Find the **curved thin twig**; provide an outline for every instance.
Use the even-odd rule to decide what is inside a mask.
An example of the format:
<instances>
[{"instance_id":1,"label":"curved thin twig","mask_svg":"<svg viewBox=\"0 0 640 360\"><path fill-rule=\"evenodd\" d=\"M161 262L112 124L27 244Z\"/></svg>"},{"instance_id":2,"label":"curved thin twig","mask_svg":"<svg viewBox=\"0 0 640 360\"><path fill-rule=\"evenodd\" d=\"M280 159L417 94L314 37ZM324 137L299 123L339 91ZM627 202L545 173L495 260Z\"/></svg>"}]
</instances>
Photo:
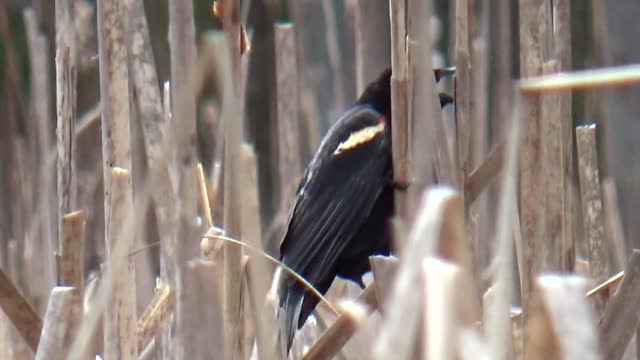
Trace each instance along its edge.
<instances>
[{"instance_id":1,"label":"curved thin twig","mask_svg":"<svg viewBox=\"0 0 640 360\"><path fill-rule=\"evenodd\" d=\"M302 284L337 316L341 315L340 314L328 299L327 299L311 284L307 280L285 264L261 250L253 247L238 240L222 235L210 235L206 234L202 237L205 238L216 239L230 242L248 249L261 255L273 263L279 266L292 276Z\"/></svg>"}]
</instances>

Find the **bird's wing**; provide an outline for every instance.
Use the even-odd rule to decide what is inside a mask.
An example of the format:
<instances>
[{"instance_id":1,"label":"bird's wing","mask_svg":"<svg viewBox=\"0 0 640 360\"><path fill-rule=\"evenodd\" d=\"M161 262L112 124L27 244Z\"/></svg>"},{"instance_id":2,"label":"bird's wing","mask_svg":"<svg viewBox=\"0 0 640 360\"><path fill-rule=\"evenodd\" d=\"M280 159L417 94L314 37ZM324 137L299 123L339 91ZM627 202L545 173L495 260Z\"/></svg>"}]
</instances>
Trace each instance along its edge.
<instances>
[{"instance_id":1,"label":"bird's wing","mask_svg":"<svg viewBox=\"0 0 640 360\"><path fill-rule=\"evenodd\" d=\"M334 134L338 139L329 139L321 147L310 167L299 191L296 203L288 225L287 233L281 247L281 255L284 262L312 283L323 281L326 276L335 276L332 270L341 252L358 231L387 182L390 165L390 143L386 127L391 125L381 120L379 114L368 110L350 115L363 117L362 121L349 121L361 126L353 126L344 134Z\"/></svg>"},{"instance_id":2,"label":"bird's wing","mask_svg":"<svg viewBox=\"0 0 640 360\"><path fill-rule=\"evenodd\" d=\"M390 150L390 124L378 113L367 107L358 106L348 112L334 124L323 140L298 189L296 201L289 218L286 235L280 248L282 261L312 284L322 293L326 292L336 274L336 264L342 251L351 241L367 217L389 178L391 165ZM281 321L280 343L283 347L283 354L287 353L291 345L296 328L301 326L318 302L317 297L307 296L306 288L288 276L280 280L279 291L281 311L278 316Z\"/></svg>"}]
</instances>

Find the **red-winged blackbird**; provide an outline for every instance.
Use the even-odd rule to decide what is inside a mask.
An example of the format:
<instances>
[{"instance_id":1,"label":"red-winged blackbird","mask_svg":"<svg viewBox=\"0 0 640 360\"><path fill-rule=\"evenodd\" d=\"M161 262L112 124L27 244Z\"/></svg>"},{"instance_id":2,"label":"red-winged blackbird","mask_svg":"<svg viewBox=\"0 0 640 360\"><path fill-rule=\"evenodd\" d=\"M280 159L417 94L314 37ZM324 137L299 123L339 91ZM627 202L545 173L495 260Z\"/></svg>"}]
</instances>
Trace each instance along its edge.
<instances>
[{"instance_id":1,"label":"red-winged blackbird","mask_svg":"<svg viewBox=\"0 0 640 360\"><path fill-rule=\"evenodd\" d=\"M298 188L295 203L291 212L285 236L280 248L282 262L302 276L322 294L326 293L336 275L353 280L363 287L362 275L370 269L368 257L375 254L390 254L390 237L387 224L394 211L394 193L391 144L391 113L390 82L391 70L387 69L367 87L354 106L345 112L329 130L308 167ZM280 310L278 315L282 323L280 342L286 342L286 352L290 349L295 331L301 327L320 300L295 279L283 273L279 284ZM454 69L435 69L436 82L443 76L453 73ZM451 102L452 98L445 94L440 94L441 107Z\"/></svg>"}]
</instances>

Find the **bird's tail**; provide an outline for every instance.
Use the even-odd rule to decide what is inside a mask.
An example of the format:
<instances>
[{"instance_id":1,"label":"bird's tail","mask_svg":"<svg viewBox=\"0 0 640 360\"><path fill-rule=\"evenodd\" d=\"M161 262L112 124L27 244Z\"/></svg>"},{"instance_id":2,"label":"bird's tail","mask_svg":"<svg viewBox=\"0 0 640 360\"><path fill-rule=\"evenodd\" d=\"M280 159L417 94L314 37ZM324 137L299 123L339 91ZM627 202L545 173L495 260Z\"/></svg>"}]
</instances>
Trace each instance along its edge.
<instances>
[{"instance_id":1,"label":"bird's tail","mask_svg":"<svg viewBox=\"0 0 640 360\"><path fill-rule=\"evenodd\" d=\"M296 284L291 285L283 284L280 289L280 305L278 311L278 317L280 325L279 342L282 352L286 358L291 347L296 330L297 332L305 292L304 288Z\"/></svg>"}]
</instances>

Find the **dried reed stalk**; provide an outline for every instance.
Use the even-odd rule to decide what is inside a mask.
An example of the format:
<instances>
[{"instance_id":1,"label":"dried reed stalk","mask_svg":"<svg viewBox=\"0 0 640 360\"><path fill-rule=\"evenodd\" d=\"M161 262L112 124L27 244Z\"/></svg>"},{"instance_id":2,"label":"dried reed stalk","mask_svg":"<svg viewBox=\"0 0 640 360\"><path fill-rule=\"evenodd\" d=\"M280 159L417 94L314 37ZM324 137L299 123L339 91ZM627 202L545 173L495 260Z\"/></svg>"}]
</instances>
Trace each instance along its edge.
<instances>
[{"instance_id":1,"label":"dried reed stalk","mask_svg":"<svg viewBox=\"0 0 640 360\"><path fill-rule=\"evenodd\" d=\"M117 270L122 269L128 266L130 250L131 240L115 242L110 253L110 257L112 261L103 273L98 284L90 286L87 290L88 296L92 299L90 311L86 312L84 321L82 323L77 336L69 352L69 358L75 359L89 357L88 353L96 331L108 301L110 300L119 275ZM120 234L122 239L133 239L135 232L135 225L141 223L140 219L133 214L144 214L143 209L148 209L150 193L149 187L142 187L143 191L139 194L135 209L130 207L122 214L118 214L118 217L123 220ZM112 171L120 173L120 181L122 181L122 169ZM131 340L134 341L132 336Z\"/></svg>"},{"instance_id":2,"label":"dried reed stalk","mask_svg":"<svg viewBox=\"0 0 640 360\"><path fill-rule=\"evenodd\" d=\"M126 31L124 24L125 9L123 5L114 0L100 0L97 5L100 76L100 87L102 99L102 135L104 186L105 192L105 224L109 224L109 207L111 194L109 192L112 167L131 168L130 132L130 118L127 58L127 45L124 40ZM110 238L108 229L105 237Z\"/></svg>"},{"instance_id":3,"label":"dried reed stalk","mask_svg":"<svg viewBox=\"0 0 640 360\"><path fill-rule=\"evenodd\" d=\"M461 268L450 262L434 257L429 257L424 260L422 277L424 282L423 286L425 301L424 318L424 337L422 343L427 344L423 359L454 359L458 345L458 330L459 314L455 306L466 295L457 291L464 286L458 287L462 275Z\"/></svg>"},{"instance_id":4,"label":"dried reed stalk","mask_svg":"<svg viewBox=\"0 0 640 360\"><path fill-rule=\"evenodd\" d=\"M274 347L271 343L272 330L269 325L275 323L274 319L266 306L267 295L271 278L270 266L263 257L255 254L249 258L246 267L246 278L249 290L248 294L253 323L255 329L257 349L260 359L275 359ZM244 242L256 249L263 249L261 234L257 174L257 163L255 154L251 146L243 145L242 149L244 173L243 189L242 232Z\"/></svg>"},{"instance_id":5,"label":"dried reed stalk","mask_svg":"<svg viewBox=\"0 0 640 360\"><path fill-rule=\"evenodd\" d=\"M129 30L127 38L130 80L131 89L136 95L132 100L132 112L136 115L141 126L144 150L148 164L148 171L147 175L154 179L151 183L154 187L151 192L160 241L165 245L169 244L175 236L175 221L174 214L176 198L172 182L172 178L169 174L169 144L167 132L170 119L164 116L162 99L146 16L143 2L132 0L126 0L127 13L130 19ZM165 280L175 289L174 276L172 266L163 268L170 274ZM137 275L149 281L146 271ZM146 290L150 290L148 281L143 283ZM147 265L143 269L150 269ZM142 174L141 170L138 175Z\"/></svg>"},{"instance_id":6,"label":"dried reed stalk","mask_svg":"<svg viewBox=\"0 0 640 360\"><path fill-rule=\"evenodd\" d=\"M596 124L585 126L576 127L576 142L578 158L578 163L582 204L583 210L584 232L589 251L589 266L590 274L597 282L601 282L609 275L608 246L606 242L605 235L604 218L598 166L598 157L596 139Z\"/></svg>"},{"instance_id":7,"label":"dried reed stalk","mask_svg":"<svg viewBox=\"0 0 640 360\"><path fill-rule=\"evenodd\" d=\"M574 271L575 255L575 228L576 218L575 214L576 201L573 190L574 166L573 141L572 100L572 94L568 92L559 95L561 112L563 158L565 178L563 207L563 230L561 248L561 258L563 270L569 272ZM570 71L572 67L571 24L571 17L570 0L553 0L553 25L554 41L556 56L560 63L560 71Z\"/></svg>"},{"instance_id":8,"label":"dried reed stalk","mask_svg":"<svg viewBox=\"0 0 640 360\"><path fill-rule=\"evenodd\" d=\"M175 309L175 290L177 286L176 273L176 254L177 240L175 226L177 219L175 212L166 214L166 223L172 226L160 235L160 272L162 281L171 288L174 294L172 307ZM174 342L175 326L176 317L170 317L168 323L162 327L161 337L157 338L160 355L165 358L175 356L175 346ZM171 88L168 81L163 84L163 109L164 125L165 129L171 129ZM169 183L175 183L175 162L169 161L168 167L169 175L174 181ZM174 138L170 135L171 131L165 131L165 144L171 144ZM175 190L175 186L172 186L170 197L176 197Z\"/></svg>"},{"instance_id":9,"label":"dried reed stalk","mask_svg":"<svg viewBox=\"0 0 640 360\"><path fill-rule=\"evenodd\" d=\"M471 58L469 46L469 5L467 0L457 0L455 3L455 61L456 65L455 84L455 102L456 144L455 148L457 165L457 178L459 184L465 184L473 165L472 136L471 126L472 128L472 114L471 103L473 96L473 84ZM466 198L467 189L463 189L463 195L465 198L465 212L467 212L470 203Z\"/></svg>"},{"instance_id":10,"label":"dried reed stalk","mask_svg":"<svg viewBox=\"0 0 640 360\"><path fill-rule=\"evenodd\" d=\"M199 200L202 210L204 217L206 227L209 228L214 225L213 220L211 208L208 195L207 184L205 177L203 168L201 163L197 163L197 175L199 195Z\"/></svg>"},{"instance_id":11,"label":"dried reed stalk","mask_svg":"<svg viewBox=\"0 0 640 360\"><path fill-rule=\"evenodd\" d=\"M512 325L509 317L511 304L514 293L513 285L513 249L514 243L512 239L514 232L519 236L519 226L514 226L519 217L514 215L517 211L517 185L518 163L521 141L521 122L520 95L516 91L514 103L512 107L511 124L507 137L505 169L502 180L501 196L498 204L496 232L496 247L494 257L496 268L493 285L495 293L493 302L488 310L490 320L484 324L489 341L489 358L499 360L511 358L513 352Z\"/></svg>"},{"instance_id":12,"label":"dried reed stalk","mask_svg":"<svg viewBox=\"0 0 640 360\"><path fill-rule=\"evenodd\" d=\"M103 157L105 220L105 243L109 266L115 266L115 249L119 243L123 243L127 253L131 251L133 244L124 227L132 208L132 189L131 178L128 170L131 166L129 82L126 36L128 29L124 20L126 12L124 4L114 0L102 0L97 3L99 60L100 70L100 87L102 99L102 149ZM134 274L131 263L125 262L124 267L115 269L114 284L115 294L110 294L106 312L117 316L104 316L105 353L106 357L132 358L136 356L135 327L135 300L135 289Z\"/></svg>"},{"instance_id":13,"label":"dried reed stalk","mask_svg":"<svg viewBox=\"0 0 640 360\"><path fill-rule=\"evenodd\" d=\"M604 292L608 293L616 289L616 285L621 281L624 276L624 271L620 271L620 272L613 276L608 279L587 292L586 295L589 298Z\"/></svg>"},{"instance_id":14,"label":"dried reed stalk","mask_svg":"<svg viewBox=\"0 0 640 360\"><path fill-rule=\"evenodd\" d=\"M540 213L543 222L542 237L542 271L563 271L563 237L566 233L564 226L570 223L564 220L566 206L565 202L566 198L564 194L566 177L565 172L566 168L565 159L564 139L562 131L562 105L560 95L556 93L550 93L541 95L541 118L540 122L541 160L541 184L544 195L543 200L544 211ZM558 72L561 65L556 61L549 61L543 64L543 73L548 74Z\"/></svg>"},{"instance_id":15,"label":"dried reed stalk","mask_svg":"<svg viewBox=\"0 0 640 360\"><path fill-rule=\"evenodd\" d=\"M60 239L60 248L58 254L58 262L59 286L73 287L74 298L68 305L69 307L67 336L64 340L67 346L71 345L73 337L75 337L83 316L83 306L82 301L84 297L84 260L85 238L85 223L86 217L82 211L78 211L64 216L62 220L62 239Z\"/></svg>"},{"instance_id":16,"label":"dried reed stalk","mask_svg":"<svg viewBox=\"0 0 640 360\"><path fill-rule=\"evenodd\" d=\"M51 106L51 98L50 89L51 77L49 69L49 49L46 37L40 33L34 9L27 8L23 11L23 15L30 57L31 81L31 88L37 133L37 141L39 145L39 162L33 165L38 166L39 190L42 195L38 203L39 207L38 212L41 220L40 235L35 237L33 247L45 254L50 254L54 251L58 232L56 216L55 215L57 206L52 182L53 178L52 168L47 161L50 155L56 157L56 151L52 151ZM48 295L49 289L55 285L55 262L53 256L44 256L30 265L34 276L31 280L32 289L31 294L36 300L40 298L43 302Z\"/></svg>"},{"instance_id":17,"label":"dried reed stalk","mask_svg":"<svg viewBox=\"0 0 640 360\"><path fill-rule=\"evenodd\" d=\"M422 296L412 291L418 280L419 271L423 258L433 253L438 249L445 225L446 219L454 217L453 213L461 208L461 197L448 187L438 188L425 190L418 213L407 244L400 255L402 259L396 273L392 291L387 300L394 307L389 307L384 319L378 341L373 348L373 358L378 359L386 359L391 357L406 358L413 352L420 317L414 313L422 300Z\"/></svg>"},{"instance_id":18,"label":"dried reed stalk","mask_svg":"<svg viewBox=\"0 0 640 360\"><path fill-rule=\"evenodd\" d=\"M375 287L376 301L378 305L378 309L383 315L387 312L390 305L388 302L388 298L390 295L393 288L393 284L398 266L399 259L394 257L377 256L373 256L369 258L375 281L372 285Z\"/></svg>"},{"instance_id":19,"label":"dried reed stalk","mask_svg":"<svg viewBox=\"0 0 640 360\"><path fill-rule=\"evenodd\" d=\"M280 210L286 213L292 203L295 193L295 187L301 174L300 146L298 140L300 136L298 117L299 110L298 87L298 78L296 61L294 27L290 24L276 24L274 30L275 44L277 103L278 143L278 165L280 184Z\"/></svg>"},{"instance_id":20,"label":"dried reed stalk","mask_svg":"<svg viewBox=\"0 0 640 360\"><path fill-rule=\"evenodd\" d=\"M135 268L130 258L126 256L121 266L113 269L114 283L113 291L109 295L109 299L106 306L104 321L104 353L107 358L131 359L137 357L136 326L136 307ZM108 220L105 224L107 234L105 246L107 250L107 267L115 267L116 247L121 243L128 255L133 249L133 237L128 236L125 224L133 206L130 172L125 169L116 167L111 170L109 181L104 180L110 184L108 202L105 207L108 214Z\"/></svg>"},{"instance_id":21,"label":"dried reed stalk","mask_svg":"<svg viewBox=\"0 0 640 360\"><path fill-rule=\"evenodd\" d=\"M58 285L76 288L79 296L83 298L84 280L84 251L85 229L85 222L86 218L83 211L78 211L65 215L62 219L62 232L63 236L60 241L60 247L58 252L59 260L59 267L58 271L60 280Z\"/></svg>"},{"instance_id":22,"label":"dried reed stalk","mask_svg":"<svg viewBox=\"0 0 640 360\"><path fill-rule=\"evenodd\" d=\"M379 0L355 0L355 34L356 90L357 94L361 94L369 82L378 77L381 72L390 66L391 62L390 56L391 50L390 38L387 34L390 28L389 5L389 1Z\"/></svg>"},{"instance_id":23,"label":"dried reed stalk","mask_svg":"<svg viewBox=\"0 0 640 360\"><path fill-rule=\"evenodd\" d=\"M540 200L542 196L540 162L540 119L541 113L540 98L534 95L527 98L521 104L524 127L520 166L520 219L522 234L522 271L520 275L525 323L528 315L528 304L532 299L532 291L535 277L540 265L540 225L541 215ZM543 54L545 46L545 19L548 19L544 0L519 0L520 74L522 78L532 77L542 73ZM526 342L523 350L527 352Z\"/></svg>"},{"instance_id":24,"label":"dried reed stalk","mask_svg":"<svg viewBox=\"0 0 640 360\"><path fill-rule=\"evenodd\" d=\"M520 87L523 92L528 93L536 93L544 91L560 91L577 90L598 89L631 85L640 83L640 65L627 65L601 68L597 69L574 71L570 73L562 73L529 78L522 81Z\"/></svg>"},{"instance_id":25,"label":"dried reed stalk","mask_svg":"<svg viewBox=\"0 0 640 360\"><path fill-rule=\"evenodd\" d=\"M153 338L155 336L160 332L162 325L172 312L175 304L174 293L168 285L163 285L157 289L150 303L138 320L136 332L137 348L141 351L146 348Z\"/></svg>"},{"instance_id":26,"label":"dried reed stalk","mask_svg":"<svg viewBox=\"0 0 640 360\"><path fill-rule=\"evenodd\" d=\"M435 182L443 184L456 185L457 181L453 159L450 153L447 134L442 119L442 113L436 90L436 86L432 63L432 40L431 31L432 1L414 0L407 2L408 10L407 15L408 33L407 48L408 54L409 104L410 140L412 156L412 180L409 189L410 207L414 215L420 193L424 187ZM427 153L432 155L425 155L425 149L431 149ZM435 169L435 180L433 177Z\"/></svg>"},{"instance_id":27,"label":"dried reed stalk","mask_svg":"<svg viewBox=\"0 0 640 360\"><path fill-rule=\"evenodd\" d=\"M526 329L529 342L529 351L525 354L524 359L547 359L552 358L575 359L598 359L598 340L595 326L593 310L584 295L587 283L586 279L575 276L544 275L537 278L537 288L530 318Z\"/></svg>"},{"instance_id":28,"label":"dried reed stalk","mask_svg":"<svg viewBox=\"0 0 640 360\"><path fill-rule=\"evenodd\" d=\"M224 228L226 235L235 238L241 238L242 214L242 201L238 180L241 176L241 166L242 160L241 145L244 138L244 130L242 120L242 105L239 100L242 96L241 87L240 41L241 27L239 21L239 0L224 0L224 6L223 27L226 37L217 39L218 61L218 75L223 91L223 117L225 133L224 186ZM241 263L242 253L240 248L227 242L224 246L224 314L225 358L232 360L244 358L243 352L241 327L242 319L242 304L241 298L242 288Z\"/></svg>"},{"instance_id":29,"label":"dried reed stalk","mask_svg":"<svg viewBox=\"0 0 640 360\"><path fill-rule=\"evenodd\" d=\"M494 16L490 8L490 1L482 0L480 18L475 30L470 27L469 32L469 41L472 69L471 68L472 84L471 88L473 94L470 100L470 113L472 118L471 139L471 157L473 161L472 166L477 167L484 161L489 149L489 132L491 128L489 124L489 107L493 85L490 86L489 70L490 58L490 17ZM465 201L470 207L468 226L472 244L473 262L475 278L478 285L482 290L485 286L480 278L483 270L487 268L491 254L491 248L494 247L491 234L491 213L489 209L495 206L493 200L488 194L483 196L475 204L468 200L467 190L465 187ZM475 19L477 11L469 12L470 19ZM465 181L461 186L466 186L468 177L473 169L469 169Z\"/></svg>"},{"instance_id":30,"label":"dried reed stalk","mask_svg":"<svg viewBox=\"0 0 640 360\"><path fill-rule=\"evenodd\" d=\"M409 184L412 174L412 162L409 144L410 126L408 118L408 84L407 80L408 62L406 51L406 10L404 1L391 1L390 6L391 48L391 61L392 67L391 86L392 136L392 153L394 181L400 184ZM396 213L406 222L410 216L409 202L408 194L404 191L395 191L395 203ZM394 244L396 250L404 247L404 239L396 239L400 241Z\"/></svg>"},{"instance_id":31,"label":"dried reed stalk","mask_svg":"<svg viewBox=\"0 0 640 360\"><path fill-rule=\"evenodd\" d=\"M0 306L6 315L31 349L35 353L37 350L42 328L42 320L20 292L4 271L0 268Z\"/></svg>"},{"instance_id":32,"label":"dried reed stalk","mask_svg":"<svg viewBox=\"0 0 640 360\"><path fill-rule=\"evenodd\" d=\"M65 355L73 339L73 326L76 309L75 308L78 302L77 289L73 287L61 286L53 288L49 301L44 319L41 337L36 354L35 359L41 360L48 359L66 359Z\"/></svg>"},{"instance_id":33,"label":"dried reed stalk","mask_svg":"<svg viewBox=\"0 0 640 360\"><path fill-rule=\"evenodd\" d=\"M196 108L195 77L196 56L193 2L174 0L169 2L171 77L171 118L173 162L177 182L176 186L178 203L177 214L177 240L186 241L187 245L175 247L176 284L176 298L175 357L183 358L193 351L200 351L197 336L198 329L190 325L190 320L196 317L198 300L193 292L189 291L189 281L188 277L192 276L188 263L198 252L194 242L199 236L199 230L196 223L198 194L196 169L197 155L195 140L197 138L195 108Z\"/></svg>"},{"instance_id":34,"label":"dried reed stalk","mask_svg":"<svg viewBox=\"0 0 640 360\"><path fill-rule=\"evenodd\" d=\"M57 148L58 159L57 164L58 212L58 239L62 239L62 216L70 212L72 207L73 188L75 180L75 140L73 136L76 119L76 97L77 65L76 36L73 21L73 2L69 0L56 0L56 54L55 58L56 70Z\"/></svg>"},{"instance_id":35,"label":"dried reed stalk","mask_svg":"<svg viewBox=\"0 0 640 360\"><path fill-rule=\"evenodd\" d=\"M336 14L334 2L330 0L322 0L322 8L326 31L327 50L332 79L334 96L334 102L333 104L334 110L340 110L345 108L345 91L343 61L340 46L338 29L336 21Z\"/></svg>"},{"instance_id":36,"label":"dried reed stalk","mask_svg":"<svg viewBox=\"0 0 640 360\"><path fill-rule=\"evenodd\" d=\"M605 178L602 182L602 194L607 237L611 240L613 248L613 252L616 263L616 269L620 269L624 266L626 259L626 250L624 233L618 201L616 188L614 180L610 178Z\"/></svg>"},{"instance_id":37,"label":"dried reed stalk","mask_svg":"<svg viewBox=\"0 0 640 360\"><path fill-rule=\"evenodd\" d=\"M466 199L469 203L473 203L502 170L504 165L505 151L505 146L503 142L498 142L493 148L486 157L483 162L479 165L468 175L465 186L466 195Z\"/></svg>"},{"instance_id":38,"label":"dried reed stalk","mask_svg":"<svg viewBox=\"0 0 640 360\"><path fill-rule=\"evenodd\" d=\"M221 266L210 261L197 259L189 261L185 276L185 289L200 304L198 308L184 313L188 321L189 327L193 329L191 333L192 338L188 339L189 347L184 350L189 358L200 359L212 359L218 357L222 352L224 342L223 327L222 301Z\"/></svg>"},{"instance_id":39,"label":"dried reed stalk","mask_svg":"<svg viewBox=\"0 0 640 360\"><path fill-rule=\"evenodd\" d=\"M314 360L334 358L344 346L355 333L359 325L363 321L362 316L359 317L348 311L343 311L333 324L328 328L305 354L303 360ZM369 315L378 305L376 294L376 287L373 282L361 293L356 301L365 305L366 312L365 316Z\"/></svg>"},{"instance_id":40,"label":"dried reed stalk","mask_svg":"<svg viewBox=\"0 0 640 360\"><path fill-rule=\"evenodd\" d=\"M640 301L640 269L640 250L634 249L626 266L624 273L625 275L616 293L608 302L600 320L598 328L600 337L600 341L603 358L615 360L621 359L626 349L640 322L640 314L637 309L637 306L629 306L629 304L638 304Z\"/></svg>"}]
</instances>

